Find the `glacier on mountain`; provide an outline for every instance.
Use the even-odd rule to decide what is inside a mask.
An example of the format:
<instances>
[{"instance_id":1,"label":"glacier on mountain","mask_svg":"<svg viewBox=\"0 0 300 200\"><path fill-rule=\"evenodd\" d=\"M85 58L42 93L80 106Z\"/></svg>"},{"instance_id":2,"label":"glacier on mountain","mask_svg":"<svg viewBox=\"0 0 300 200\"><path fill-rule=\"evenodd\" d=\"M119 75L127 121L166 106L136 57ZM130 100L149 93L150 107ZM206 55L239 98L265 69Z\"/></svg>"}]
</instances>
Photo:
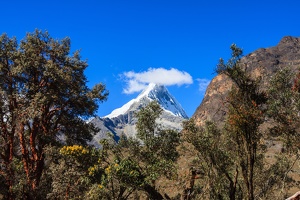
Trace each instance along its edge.
<instances>
[{"instance_id":1,"label":"glacier on mountain","mask_svg":"<svg viewBox=\"0 0 300 200\"><path fill-rule=\"evenodd\" d=\"M153 83L150 83L147 88L146 88L139 94L137 98L131 100L127 103L123 105L123 106L112 111L109 115L103 117L106 118L112 118L117 117L124 114L129 111L134 104L143 101L143 99L150 101L156 100L161 107L162 107L164 111L168 112L176 116L181 117L187 119L188 117L184 110L178 101L170 94L165 86Z\"/></svg>"},{"instance_id":2,"label":"glacier on mountain","mask_svg":"<svg viewBox=\"0 0 300 200\"><path fill-rule=\"evenodd\" d=\"M131 100L127 103L121 107L114 110L108 115L103 117L96 117L88 120L88 123L93 123L95 127L99 128L99 132L94 136L90 144L100 148L99 140L106 138L110 138L107 133L111 133L113 136L115 141L118 141L118 139L121 135L125 135L127 137L136 137L136 124L137 120L135 113L139 111L143 107L147 105L152 101L156 100L163 110L160 117L156 121L160 126L164 128L169 129L180 131L182 130L182 122L188 118L184 110L179 103L168 91L165 86L156 84L149 84L149 86L142 91L136 98Z\"/></svg>"}]
</instances>

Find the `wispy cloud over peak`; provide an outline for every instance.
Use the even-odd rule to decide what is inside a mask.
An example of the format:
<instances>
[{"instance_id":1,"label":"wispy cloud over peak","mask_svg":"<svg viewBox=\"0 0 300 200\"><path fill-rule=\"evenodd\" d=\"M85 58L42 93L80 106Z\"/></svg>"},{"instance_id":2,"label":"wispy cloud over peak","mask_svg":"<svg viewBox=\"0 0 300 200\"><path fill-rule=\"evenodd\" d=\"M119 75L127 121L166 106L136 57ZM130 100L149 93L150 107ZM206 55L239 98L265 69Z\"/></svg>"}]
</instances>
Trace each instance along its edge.
<instances>
[{"instance_id":1,"label":"wispy cloud over peak","mask_svg":"<svg viewBox=\"0 0 300 200\"><path fill-rule=\"evenodd\" d=\"M141 91L150 83L162 84L167 86L176 85L180 86L185 84L188 85L193 83L193 80L190 74L184 71L179 71L178 69L172 68L168 70L169 69L161 68L150 68L146 71L140 72L128 71L130 72L125 72L121 75L122 79L126 82L126 86L123 90L124 93L129 94L130 94Z\"/></svg>"}]
</instances>

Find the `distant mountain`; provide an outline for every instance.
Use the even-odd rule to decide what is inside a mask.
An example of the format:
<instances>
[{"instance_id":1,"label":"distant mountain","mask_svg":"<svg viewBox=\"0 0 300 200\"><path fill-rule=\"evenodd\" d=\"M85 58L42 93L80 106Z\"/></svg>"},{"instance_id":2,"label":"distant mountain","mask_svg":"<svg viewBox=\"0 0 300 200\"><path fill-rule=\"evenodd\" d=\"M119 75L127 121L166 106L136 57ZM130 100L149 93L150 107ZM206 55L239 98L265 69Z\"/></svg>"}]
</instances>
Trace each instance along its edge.
<instances>
[{"instance_id":1,"label":"distant mountain","mask_svg":"<svg viewBox=\"0 0 300 200\"><path fill-rule=\"evenodd\" d=\"M180 117L184 118L188 118L184 110L179 103L168 91L165 86L157 84L151 83L150 83L147 88L142 91L138 96L137 98L133 99L124 105L120 108L116 109L108 115L104 117L109 118L114 118L129 112L131 110L136 110L136 105L142 105L146 102L147 103L153 100L156 100L166 112L169 112L174 115Z\"/></svg>"},{"instance_id":2,"label":"distant mountain","mask_svg":"<svg viewBox=\"0 0 300 200\"><path fill-rule=\"evenodd\" d=\"M107 138L107 132L111 133L115 136L115 140L118 140L118 137L122 134L129 136L135 137L136 132L135 127L137 120L134 114L143 107L150 103L152 101L157 101L163 110L162 114L158 120L158 123L164 127L181 131L182 127L182 122L186 119L188 119L188 117L184 110L178 101L170 94L165 86L151 83L151 84L137 96L137 98L131 100L125 104L121 107L114 110L108 115L103 117L97 117L89 121L101 130L95 135L95 136L92 142L93 145L98 146L98 141L103 138Z\"/></svg>"}]
</instances>

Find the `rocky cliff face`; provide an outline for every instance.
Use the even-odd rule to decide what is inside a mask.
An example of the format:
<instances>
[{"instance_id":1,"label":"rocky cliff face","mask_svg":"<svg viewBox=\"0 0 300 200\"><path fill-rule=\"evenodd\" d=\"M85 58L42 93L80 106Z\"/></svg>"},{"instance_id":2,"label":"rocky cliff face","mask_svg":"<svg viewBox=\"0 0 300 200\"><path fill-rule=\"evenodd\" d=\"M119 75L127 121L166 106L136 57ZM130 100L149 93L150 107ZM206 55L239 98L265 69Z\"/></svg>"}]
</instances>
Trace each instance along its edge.
<instances>
[{"instance_id":1,"label":"rocky cliff face","mask_svg":"<svg viewBox=\"0 0 300 200\"><path fill-rule=\"evenodd\" d=\"M297 38L288 36L281 39L277 46L269 48L262 48L255 51L245 56L241 60L242 66L254 77L260 77L262 82L261 89L263 90L268 87L268 83L272 75L279 69L284 67L288 67L294 70L299 69L300 65L300 38ZM223 105L224 100L226 96L231 88L232 84L231 80L224 75L217 75L211 82L207 88L206 93L202 102L192 117L193 117L198 125L203 124L206 120L210 120L219 123L224 121L226 115L226 111Z\"/></svg>"},{"instance_id":2,"label":"rocky cliff face","mask_svg":"<svg viewBox=\"0 0 300 200\"><path fill-rule=\"evenodd\" d=\"M143 107L155 100L162 107L163 111L160 117L157 122L165 128L174 129L180 131L182 128L182 124L183 120L187 119L188 117L178 101L173 97L163 85L150 84L137 98L133 99L124 105L120 108L116 109L108 115L104 117L97 117L89 121L89 123L93 123L94 125L100 129L100 130L94 137L92 141L92 145L99 146L98 142L100 139L107 138L107 134L108 132L114 135L115 140L118 140L119 136L123 134L129 137L135 137L136 133L135 126L137 119L134 114Z\"/></svg>"}]
</instances>

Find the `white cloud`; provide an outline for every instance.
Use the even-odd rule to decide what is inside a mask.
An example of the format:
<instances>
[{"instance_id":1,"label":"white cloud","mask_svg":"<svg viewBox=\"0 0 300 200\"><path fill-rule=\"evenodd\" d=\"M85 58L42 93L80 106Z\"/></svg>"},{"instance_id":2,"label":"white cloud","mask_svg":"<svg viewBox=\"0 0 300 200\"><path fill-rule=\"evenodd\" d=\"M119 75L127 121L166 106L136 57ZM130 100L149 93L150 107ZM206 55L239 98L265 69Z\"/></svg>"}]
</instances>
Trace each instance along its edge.
<instances>
[{"instance_id":1,"label":"white cloud","mask_svg":"<svg viewBox=\"0 0 300 200\"><path fill-rule=\"evenodd\" d=\"M148 86L144 83L141 83L135 80L128 80L127 83L127 88L123 89L123 92L127 94L130 94L141 91L146 87Z\"/></svg>"},{"instance_id":2,"label":"white cloud","mask_svg":"<svg viewBox=\"0 0 300 200\"><path fill-rule=\"evenodd\" d=\"M201 92L205 92L207 88L208 84L209 86L210 80L206 79L197 79L199 88L200 93Z\"/></svg>"},{"instance_id":3,"label":"white cloud","mask_svg":"<svg viewBox=\"0 0 300 200\"><path fill-rule=\"evenodd\" d=\"M150 83L155 83L165 85L167 86L176 85L180 86L184 84L192 84L193 80L190 74L184 71L179 71L178 69L172 68L169 70L162 68L150 68L146 71L145 71L137 73L133 71L125 72L120 76L125 80L125 81L127 85L126 86L123 90L124 93L128 94L132 94L132 93L141 91Z\"/></svg>"}]
</instances>

